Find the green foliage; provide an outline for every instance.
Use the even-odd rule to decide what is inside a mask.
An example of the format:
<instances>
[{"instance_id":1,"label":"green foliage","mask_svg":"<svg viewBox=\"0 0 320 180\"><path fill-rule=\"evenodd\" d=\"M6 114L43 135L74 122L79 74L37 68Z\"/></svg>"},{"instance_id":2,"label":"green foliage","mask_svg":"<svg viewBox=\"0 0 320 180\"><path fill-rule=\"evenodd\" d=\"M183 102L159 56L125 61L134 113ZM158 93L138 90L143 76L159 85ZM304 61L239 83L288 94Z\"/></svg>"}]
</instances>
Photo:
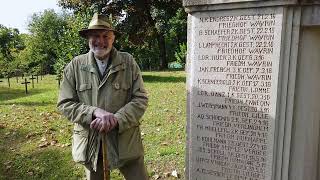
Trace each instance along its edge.
<instances>
[{"instance_id":1,"label":"green foliage","mask_svg":"<svg viewBox=\"0 0 320 180\"><path fill-rule=\"evenodd\" d=\"M63 33L60 38L60 42L58 46L57 55L57 60L54 66L56 74L61 74L65 65L69 62L76 56L87 52L88 51L88 47L85 39L81 37L80 37L78 32L79 30L87 27L91 17L91 15L89 12L86 16L78 14L66 16L66 24L63 28Z\"/></svg>"},{"instance_id":2,"label":"green foliage","mask_svg":"<svg viewBox=\"0 0 320 180\"><path fill-rule=\"evenodd\" d=\"M15 61L15 58L22 49L24 48L24 44L21 37L20 38L19 31L16 29L10 28L0 25L0 77L1 75L8 76L12 76L15 70L19 65L19 63Z\"/></svg>"},{"instance_id":3,"label":"green foliage","mask_svg":"<svg viewBox=\"0 0 320 180\"><path fill-rule=\"evenodd\" d=\"M186 43L181 43L180 45L179 43L179 48L176 50L175 55L177 62L183 65L185 65L186 61L187 51L187 47Z\"/></svg>"},{"instance_id":4,"label":"green foliage","mask_svg":"<svg viewBox=\"0 0 320 180\"><path fill-rule=\"evenodd\" d=\"M179 8L176 12L175 16L170 19L168 25L168 32L166 35L166 40L168 47L167 47L169 63L170 62L178 61L178 62L183 64L183 60L181 63L179 59L177 59L176 53L181 51L181 44L186 44L187 38L187 15L184 11L183 8Z\"/></svg>"},{"instance_id":5,"label":"green foliage","mask_svg":"<svg viewBox=\"0 0 320 180\"><path fill-rule=\"evenodd\" d=\"M57 60L58 56L59 47L61 43L61 38L64 33L64 28L67 24L66 19L67 14L58 14L53 11L55 10L46 10L41 13L36 13L32 15L31 20L28 26L29 30L31 34L28 40L27 44L26 57L23 57L27 59L29 63L27 68L36 73L41 73L38 71L43 71L46 73L53 73L54 71L53 67Z\"/></svg>"},{"instance_id":6,"label":"green foliage","mask_svg":"<svg viewBox=\"0 0 320 180\"><path fill-rule=\"evenodd\" d=\"M96 1L61 0L60 0L59 3L62 7L74 10L74 12L81 13L85 12L89 10L106 14L111 15L116 23L117 28L121 33L120 41L118 41L117 45L120 49L128 51L136 56L136 58L142 58L141 60L137 60L143 69L166 69L169 61L175 61L175 57L174 54L179 44L186 41L186 14L182 8L182 2L179 0L141 0L133 1L129 0L117 1L110 0Z\"/></svg>"}]
</instances>

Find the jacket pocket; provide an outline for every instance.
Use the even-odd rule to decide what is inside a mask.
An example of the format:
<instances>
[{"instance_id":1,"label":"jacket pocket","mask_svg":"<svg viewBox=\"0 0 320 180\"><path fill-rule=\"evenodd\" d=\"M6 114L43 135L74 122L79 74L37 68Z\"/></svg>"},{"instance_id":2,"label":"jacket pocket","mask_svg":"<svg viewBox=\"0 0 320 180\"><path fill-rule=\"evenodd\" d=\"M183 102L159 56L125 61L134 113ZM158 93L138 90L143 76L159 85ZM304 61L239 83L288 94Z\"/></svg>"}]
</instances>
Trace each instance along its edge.
<instances>
[{"instance_id":1,"label":"jacket pocket","mask_svg":"<svg viewBox=\"0 0 320 180\"><path fill-rule=\"evenodd\" d=\"M80 84L78 89L81 93L83 91L92 89L92 88L91 84Z\"/></svg>"},{"instance_id":2,"label":"jacket pocket","mask_svg":"<svg viewBox=\"0 0 320 180\"><path fill-rule=\"evenodd\" d=\"M92 85L90 84L81 84L75 89L77 89L78 97L79 97L79 101L89 105L91 105L92 101Z\"/></svg>"},{"instance_id":3,"label":"jacket pocket","mask_svg":"<svg viewBox=\"0 0 320 180\"><path fill-rule=\"evenodd\" d=\"M88 161L87 154L88 138L89 132L80 125L79 124L75 124L74 129L72 143L72 154L74 161L79 163L84 164Z\"/></svg>"},{"instance_id":4,"label":"jacket pocket","mask_svg":"<svg viewBox=\"0 0 320 180\"><path fill-rule=\"evenodd\" d=\"M108 98L112 99L106 102L108 102L108 106L112 108L112 112L114 112L118 111L121 107L125 106L128 102L128 98L130 94L130 86L127 84L123 82L119 81L116 81L111 84L112 86L112 92L109 94L112 96Z\"/></svg>"}]
</instances>

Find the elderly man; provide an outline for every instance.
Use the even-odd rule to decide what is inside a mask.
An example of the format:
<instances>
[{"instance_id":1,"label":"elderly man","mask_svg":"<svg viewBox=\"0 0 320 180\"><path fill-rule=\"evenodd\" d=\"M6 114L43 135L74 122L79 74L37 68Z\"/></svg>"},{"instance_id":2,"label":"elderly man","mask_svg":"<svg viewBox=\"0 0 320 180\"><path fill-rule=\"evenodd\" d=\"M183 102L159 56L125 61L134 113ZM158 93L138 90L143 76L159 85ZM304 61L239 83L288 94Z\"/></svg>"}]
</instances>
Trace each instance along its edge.
<instances>
[{"instance_id":1,"label":"elderly man","mask_svg":"<svg viewBox=\"0 0 320 180\"><path fill-rule=\"evenodd\" d=\"M127 53L119 51L113 47L115 36L115 30L109 22L106 16L95 14L90 23L88 29L78 31L80 35L88 39L90 50L88 53L76 57L64 68L64 77L60 88L60 92L58 102L58 108L68 119L74 123L74 128L72 146L72 153L74 161L84 164L86 173L87 179L103 179L102 146L102 139L106 139L108 163L111 169L118 168L127 180L141 180L148 179L147 171L144 164L143 151L140 128L140 119L146 110L148 98L143 83L141 72L137 64L131 55Z\"/></svg>"}]
</instances>

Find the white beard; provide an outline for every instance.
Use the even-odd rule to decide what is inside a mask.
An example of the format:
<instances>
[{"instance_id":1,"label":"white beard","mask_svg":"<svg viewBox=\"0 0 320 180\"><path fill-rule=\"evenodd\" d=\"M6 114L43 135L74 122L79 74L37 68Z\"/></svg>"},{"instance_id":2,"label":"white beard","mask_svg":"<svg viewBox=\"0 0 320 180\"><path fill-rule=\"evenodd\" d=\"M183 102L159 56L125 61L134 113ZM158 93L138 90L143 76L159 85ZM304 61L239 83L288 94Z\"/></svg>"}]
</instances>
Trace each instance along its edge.
<instances>
[{"instance_id":1,"label":"white beard","mask_svg":"<svg viewBox=\"0 0 320 180\"><path fill-rule=\"evenodd\" d=\"M90 43L89 42L89 47L92 52L93 52L95 57L99 59L103 59L110 53L111 49L112 48L101 48L95 47Z\"/></svg>"}]
</instances>

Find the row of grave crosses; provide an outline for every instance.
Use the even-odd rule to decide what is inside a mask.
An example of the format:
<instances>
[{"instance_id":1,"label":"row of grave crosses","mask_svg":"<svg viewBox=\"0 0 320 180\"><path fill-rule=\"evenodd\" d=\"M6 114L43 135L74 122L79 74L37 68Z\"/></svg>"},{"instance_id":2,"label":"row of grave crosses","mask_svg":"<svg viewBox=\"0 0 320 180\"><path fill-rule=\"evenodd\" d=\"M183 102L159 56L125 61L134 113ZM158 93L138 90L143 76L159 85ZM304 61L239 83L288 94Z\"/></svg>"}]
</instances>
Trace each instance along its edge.
<instances>
[{"instance_id":1,"label":"row of grave crosses","mask_svg":"<svg viewBox=\"0 0 320 180\"><path fill-rule=\"evenodd\" d=\"M38 78L39 75L32 75L31 78L29 78L31 81L30 83L27 79L28 78L25 78L24 77L24 75L22 75L22 80L24 78L24 79L24 80L25 81L20 83L25 85L25 93L28 94L28 84L30 84L32 82L32 88L34 88L34 82L35 78L38 84L39 81ZM60 83L62 78L60 77L62 76L58 75L56 80L58 81L58 87L60 87ZM8 81L8 85L10 89L11 84L10 86L10 77L8 77L7 79ZM16 77L17 84L19 82L18 77ZM41 80L42 80L42 77L44 76L40 75ZM1 79L0 82L3 82Z\"/></svg>"}]
</instances>

